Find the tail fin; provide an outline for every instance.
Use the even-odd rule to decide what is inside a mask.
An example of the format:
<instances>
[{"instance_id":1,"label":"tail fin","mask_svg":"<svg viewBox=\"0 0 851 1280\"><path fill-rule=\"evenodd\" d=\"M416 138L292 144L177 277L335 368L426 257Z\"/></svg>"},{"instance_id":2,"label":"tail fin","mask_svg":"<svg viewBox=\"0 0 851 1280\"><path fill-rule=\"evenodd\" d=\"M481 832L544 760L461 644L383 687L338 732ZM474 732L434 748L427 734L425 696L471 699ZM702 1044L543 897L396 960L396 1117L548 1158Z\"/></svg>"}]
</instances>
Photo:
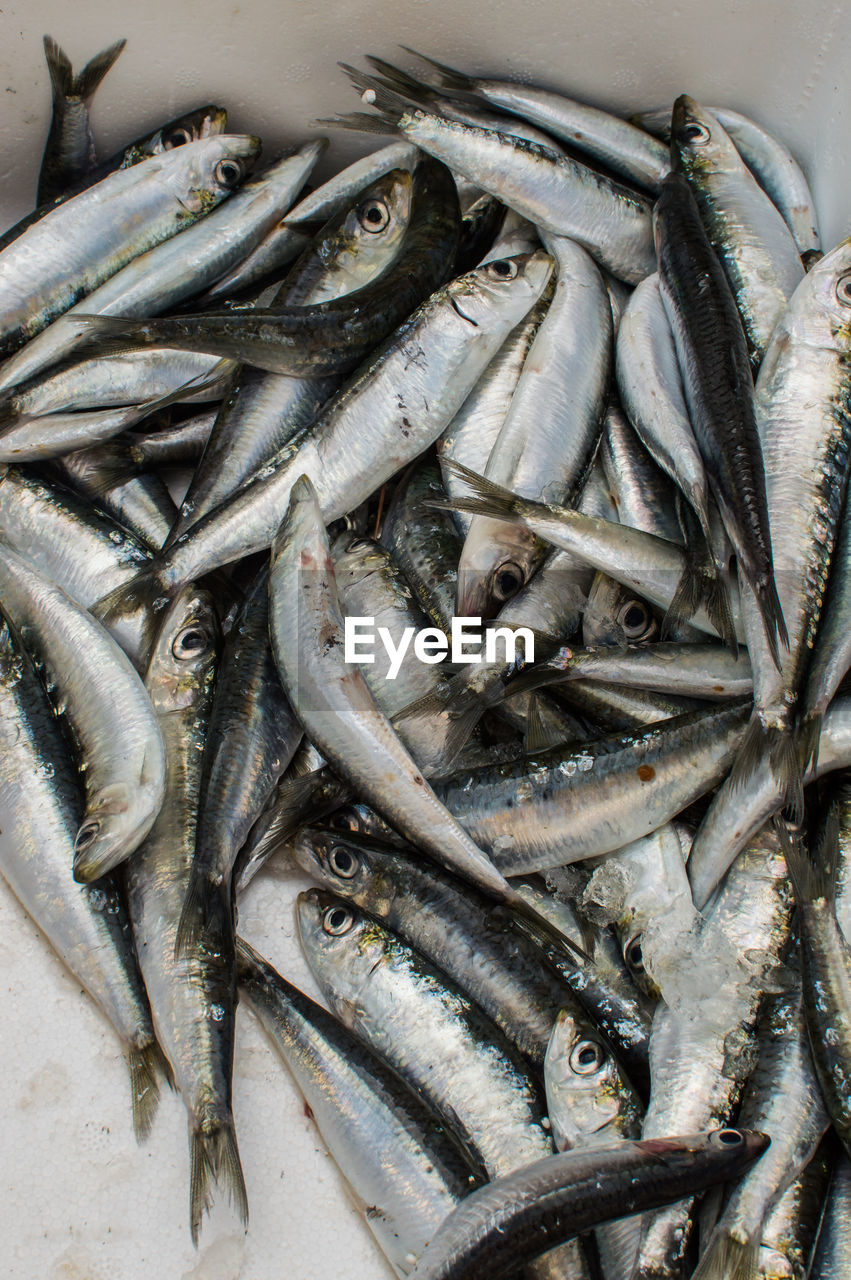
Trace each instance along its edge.
<instances>
[{"instance_id":1,"label":"tail fin","mask_svg":"<svg viewBox=\"0 0 851 1280\"><path fill-rule=\"evenodd\" d=\"M320 118L312 122L314 126L325 128L340 128L363 133L383 135L397 133L398 121L389 116L369 115L359 112L347 114L330 117Z\"/></svg>"},{"instance_id":2,"label":"tail fin","mask_svg":"<svg viewBox=\"0 0 851 1280\"><path fill-rule=\"evenodd\" d=\"M202 1216L212 1205L211 1182L224 1189L245 1227L248 1222L248 1209L247 1196L232 1117L224 1122L220 1122L210 1132L190 1131L190 1227L193 1244L197 1247Z\"/></svg>"},{"instance_id":3,"label":"tail fin","mask_svg":"<svg viewBox=\"0 0 851 1280\"><path fill-rule=\"evenodd\" d=\"M811 769L814 774L817 770L821 735L825 714L813 711L807 714L801 723L798 732L798 743L800 763L804 774Z\"/></svg>"},{"instance_id":4,"label":"tail fin","mask_svg":"<svg viewBox=\"0 0 851 1280\"><path fill-rule=\"evenodd\" d=\"M734 657L738 657L739 647L732 611L728 587L719 573L705 581L703 596L707 615L721 638L730 649Z\"/></svg>"},{"instance_id":5,"label":"tail fin","mask_svg":"<svg viewBox=\"0 0 851 1280\"><path fill-rule=\"evenodd\" d=\"M158 1105L160 1096L158 1074L164 1062L157 1043L153 1042L141 1049L131 1049L128 1053L127 1058L130 1077L133 1126L137 1141L142 1142L149 1134Z\"/></svg>"},{"instance_id":6,"label":"tail fin","mask_svg":"<svg viewBox=\"0 0 851 1280\"><path fill-rule=\"evenodd\" d=\"M803 816L803 777L796 739L791 729L781 726L765 726L755 714L748 726L731 772L731 781L734 788L743 786L756 770L761 760L767 756L773 773L783 793L786 806L793 821L800 822Z\"/></svg>"},{"instance_id":7,"label":"tail fin","mask_svg":"<svg viewBox=\"0 0 851 1280\"><path fill-rule=\"evenodd\" d=\"M439 98L433 87L414 77L382 59L366 54L366 61L383 77L382 84L405 96L411 101L420 105L425 105L436 102Z\"/></svg>"},{"instance_id":8,"label":"tail fin","mask_svg":"<svg viewBox=\"0 0 851 1280\"><path fill-rule=\"evenodd\" d=\"M174 956L177 961L186 950L196 947L203 940L212 943L210 949L222 954L233 949L234 919L230 884L212 881L205 870L194 863L175 937Z\"/></svg>"},{"instance_id":9,"label":"tail fin","mask_svg":"<svg viewBox=\"0 0 851 1280\"><path fill-rule=\"evenodd\" d=\"M703 583L694 565L687 556L679 582L663 619L660 634L661 641L665 641L676 627L692 618L699 608L703 594Z\"/></svg>"},{"instance_id":10,"label":"tail fin","mask_svg":"<svg viewBox=\"0 0 851 1280\"><path fill-rule=\"evenodd\" d=\"M475 81L468 75L418 52L405 45L399 45L403 50L419 60L427 64L437 75L440 87L452 91L470 94L475 92Z\"/></svg>"},{"instance_id":11,"label":"tail fin","mask_svg":"<svg viewBox=\"0 0 851 1280\"><path fill-rule=\"evenodd\" d=\"M119 57L126 44L126 39L122 38L97 54L88 62L80 73L74 78L72 92L87 102L91 99L104 78Z\"/></svg>"},{"instance_id":12,"label":"tail fin","mask_svg":"<svg viewBox=\"0 0 851 1280\"><path fill-rule=\"evenodd\" d=\"M155 640L161 601L163 606L168 602L169 592L160 582L157 569L152 565L142 569L128 582L108 593L91 606L90 611L107 629L111 630L130 620L138 613L143 613L140 656L143 649L145 660Z\"/></svg>"},{"instance_id":13,"label":"tail fin","mask_svg":"<svg viewBox=\"0 0 851 1280\"><path fill-rule=\"evenodd\" d=\"M95 347L98 355L120 355L155 343L153 338L146 338L144 331L148 328L148 322L142 319L136 320L125 317L81 313L73 317L73 323L79 338L84 340L87 347Z\"/></svg>"},{"instance_id":14,"label":"tail fin","mask_svg":"<svg viewBox=\"0 0 851 1280\"><path fill-rule=\"evenodd\" d=\"M427 508L487 515L509 522L521 522L522 510L542 506L524 499L467 467L455 459L446 457L442 464L464 481L472 491L473 496L469 498L430 499L424 504Z\"/></svg>"},{"instance_id":15,"label":"tail fin","mask_svg":"<svg viewBox=\"0 0 851 1280\"><path fill-rule=\"evenodd\" d=\"M280 782L271 805L258 819L238 858L235 876L236 893L241 893L266 860L292 836L299 826L319 821L345 801L349 794L341 783L338 799L331 800L325 786L329 782L324 769Z\"/></svg>"},{"instance_id":16,"label":"tail fin","mask_svg":"<svg viewBox=\"0 0 851 1280\"><path fill-rule=\"evenodd\" d=\"M393 717L392 723L396 729L412 720L428 720L443 714L447 715L450 723L446 733L445 744L447 755L447 765L454 759L466 744L484 713L501 700L501 696L482 695L469 687L467 678L463 673L451 678L442 686L405 707Z\"/></svg>"},{"instance_id":17,"label":"tail fin","mask_svg":"<svg viewBox=\"0 0 851 1280\"><path fill-rule=\"evenodd\" d=\"M779 670L781 666L779 651L780 645L789 650L789 639L786 625L773 574L767 581L751 584L761 613L766 639L775 665Z\"/></svg>"},{"instance_id":18,"label":"tail fin","mask_svg":"<svg viewBox=\"0 0 851 1280\"><path fill-rule=\"evenodd\" d=\"M376 78L370 76L345 63L337 64L345 71L353 85L361 95L362 101L373 108L385 119L397 125L406 114L412 110L411 105L407 98Z\"/></svg>"},{"instance_id":19,"label":"tail fin","mask_svg":"<svg viewBox=\"0 0 851 1280\"><path fill-rule=\"evenodd\" d=\"M529 703L526 727L524 738L524 749L527 754L532 755L550 750L570 740L573 735L564 723L560 723L544 713L548 704L534 693L529 699Z\"/></svg>"},{"instance_id":20,"label":"tail fin","mask_svg":"<svg viewBox=\"0 0 851 1280\"><path fill-rule=\"evenodd\" d=\"M517 925L535 941L543 950L555 950L567 959L572 966L577 958L584 963L591 963L590 956L543 915L525 898L513 891L506 899L506 904L513 912Z\"/></svg>"},{"instance_id":21,"label":"tail fin","mask_svg":"<svg viewBox=\"0 0 851 1280\"><path fill-rule=\"evenodd\" d=\"M790 831L786 823L779 819L774 822L795 892L796 898L800 903L821 900L832 903L836 893L836 880L839 863L839 815L837 806L832 806L827 815L818 845L817 857L813 858L804 844L799 831Z\"/></svg>"},{"instance_id":22,"label":"tail fin","mask_svg":"<svg viewBox=\"0 0 851 1280\"><path fill-rule=\"evenodd\" d=\"M43 40L44 52L50 76L53 99L63 99L73 93L74 79L72 65L69 59L57 42L50 35L44 35Z\"/></svg>"},{"instance_id":23,"label":"tail fin","mask_svg":"<svg viewBox=\"0 0 851 1280\"><path fill-rule=\"evenodd\" d=\"M706 1249L693 1276L693 1280L757 1280L760 1243L744 1242L734 1239L724 1230L717 1228L712 1233Z\"/></svg>"}]
</instances>

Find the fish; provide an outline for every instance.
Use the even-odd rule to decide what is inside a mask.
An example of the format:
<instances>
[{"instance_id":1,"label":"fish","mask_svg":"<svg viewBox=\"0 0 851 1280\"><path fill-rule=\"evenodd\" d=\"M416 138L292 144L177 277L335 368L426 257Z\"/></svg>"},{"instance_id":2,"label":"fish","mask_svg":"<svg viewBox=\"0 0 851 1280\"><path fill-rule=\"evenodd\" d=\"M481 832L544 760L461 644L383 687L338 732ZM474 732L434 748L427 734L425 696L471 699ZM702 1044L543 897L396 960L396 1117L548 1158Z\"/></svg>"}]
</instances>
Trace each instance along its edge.
<instances>
[{"instance_id":1,"label":"fish","mask_svg":"<svg viewBox=\"0 0 851 1280\"><path fill-rule=\"evenodd\" d=\"M680 95L674 106L672 121L672 154L676 170L685 175L694 193L710 240L715 248L737 302L754 366L758 367L777 322L804 273L798 247L782 215L753 178L720 122L688 95Z\"/></svg>"},{"instance_id":2,"label":"fish","mask_svg":"<svg viewBox=\"0 0 851 1280\"><path fill-rule=\"evenodd\" d=\"M624 1216L677 1198L687 1186L699 1191L737 1175L760 1157L768 1145L765 1135L723 1128L706 1135L625 1142L550 1156L472 1193L451 1215L411 1273L413 1280L476 1280L486 1267L490 1280L505 1280L514 1275L520 1262L613 1216Z\"/></svg>"},{"instance_id":3,"label":"fish","mask_svg":"<svg viewBox=\"0 0 851 1280\"><path fill-rule=\"evenodd\" d=\"M0 599L41 669L74 740L86 796L85 809L74 841L73 874L81 882L94 882L134 852L152 826L165 796L165 748L160 730L141 680L124 652L92 617L63 592L6 547L0 545Z\"/></svg>"},{"instance_id":4,"label":"fish","mask_svg":"<svg viewBox=\"0 0 851 1280\"><path fill-rule=\"evenodd\" d=\"M454 1140L422 1102L346 1026L280 976L250 945L239 939L238 950L240 988L276 1050L290 1070L325 1143L362 1206L363 1218L397 1275L406 1275L448 1213L481 1181Z\"/></svg>"},{"instance_id":5,"label":"fish","mask_svg":"<svg viewBox=\"0 0 851 1280\"><path fill-rule=\"evenodd\" d=\"M0 781L0 871L17 899L82 987L90 993L118 1034L129 1070L134 1128L139 1141L149 1133L157 1107L162 1060L155 1039L150 1008L134 953L127 916L117 884L108 877L97 887L78 884L73 878L74 843L84 805L78 780L53 712L21 640L0 607L0 735L4 763Z\"/></svg>"},{"instance_id":6,"label":"fish","mask_svg":"<svg viewBox=\"0 0 851 1280\"><path fill-rule=\"evenodd\" d=\"M221 135L191 143L151 157L126 170L115 171L93 187L60 204L0 251L3 321L0 330L0 353L11 354L87 294L93 291L139 253L171 237L215 206L249 171L261 145L256 137Z\"/></svg>"},{"instance_id":7,"label":"fish","mask_svg":"<svg viewBox=\"0 0 851 1280\"><path fill-rule=\"evenodd\" d=\"M776 665L780 663L780 647L787 648L789 637L775 579L761 436L757 427L753 385L743 331L729 286L707 237L690 186L681 174L670 174L664 181L654 213L660 292L672 330L693 429L726 530L736 552L739 569L756 598L768 646Z\"/></svg>"},{"instance_id":8,"label":"fish","mask_svg":"<svg viewBox=\"0 0 851 1280\"><path fill-rule=\"evenodd\" d=\"M95 92L125 47L126 39L120 39L94 56L76 76L67 56L54 39L46 35L43 40L45 56L50 76L52 96L52 118L38 180L36 204L40 206L60 196L88 173L96 162L96 150L89 120L91 102Z\"/></svg>"},{"instance_id":9,"label":"fish","mask_svg":"<svg viewBox=\"0 0 851 1280\"><path fill-rule=\"evenodd\" d=\"M437 158L479 188L491 194L547 232L575 240L616 277L634 285L654 268L651 226L651 205L648 198L554 149L508 134L444 118L419 108L410 108L403 97L379 86L368 91L376 116L335 117L319 124L343 125L378 133L395 132Z\"/></svg>"},{"instance_id":10,"label":"fish","mask_svg":"<svg viewBox=\"0 0 851 1280\"><path fill-rule=\"evenodd\" d=\"M224 973L200 943L175 957L175 938L191 870L196 836L203 746L208 733L219 641L218 624L210 593L188 586L166 610L144 679L166 743L167 778L165 800L154 825L126 871L128 902L137 954L150 999L156 1033L187 1111L190 1153L189 1220L193 1243L197 1244L203 1214L211 1204L211 1182L225 1188L243 1225L247 1222L248 1208L231 1107L231 1089L236 991L235 972Z\"/></svg>"}]
</instances>

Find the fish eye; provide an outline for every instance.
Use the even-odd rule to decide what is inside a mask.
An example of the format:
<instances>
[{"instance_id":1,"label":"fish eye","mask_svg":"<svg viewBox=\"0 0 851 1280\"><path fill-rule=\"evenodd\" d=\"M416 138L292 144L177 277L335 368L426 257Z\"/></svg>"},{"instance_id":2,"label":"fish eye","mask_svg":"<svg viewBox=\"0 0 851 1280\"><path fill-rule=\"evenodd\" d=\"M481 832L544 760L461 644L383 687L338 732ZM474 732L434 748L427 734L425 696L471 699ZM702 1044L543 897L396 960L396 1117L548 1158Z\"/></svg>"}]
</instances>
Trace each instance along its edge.
<instances>
[{"instance_id":1,"label":"fish eye","mask_svg":"<svg viewBox=\"0 0 851 1280\"><path fill-rule=\"evenodd\" d=\"M100 827L100 823L96 818L82 824L78 831L75 841L75 851L83 850L91 846L98 834Z\"/></svg>"},{"instance_id":2,"label":"fish eye","mask_svg":"<svg viewBox=\"0 0 851 1280\"><path fill-rule=\"evenodd\" d=\"M192 134L187 128L181 127L176 127L163 136L163 147L167 150L173 149L187 143L192 140Z\"/></svg>"},{"instance_id":3,"label":"fish eye","mask_svg":"<svg viewBox=\"0 0 851 1280\"><path fill-rule=\"evenodd\" d=\"M642 941L642 934L637 934L628 940L624 948L624 958L627 964L632 971L638 974L645 972Z\"/></svg>"},{"instance_id":4,"label":"fish eye","mask_svg":"<svg viewBox=\"0 0 851 1280\"><path fill-rule=\"evenodd\" d=\"M222 159L217 164L214 171L216 181L222 186L229 189L235 187L240 181L243 175L243 165L236 159Z\"/></svg>"},{"instance_id":5,"label":"fish eye","mask_svg":"<svg viewBox=\"0 0 851 1280\"><path fill-rule=\"evenodd\" d=\"M709 141L711 136L708 128L697 122L690 122L682 128L681 135L684 140L695 145L704 145Z\"/></svg>"},{"instance_id":6,"label":"fish eye","mask_svg":"<svg viewBox=\"0 0 851 1280\"><path fill-rule=\"evenodd\" d=\"M851 305L851 273L847 273L839 278L836 287L836 295L837 299L843 306L847 306Z\"/></svg>"},{"instance_id":7,"label":"fish eye","mask_svg":"<svg viewBox=\"0 0 851 1280\"><path fill-rule=\"evenodd\" d=\"M517 594L524 584L524 572L517 564L509 561L500 566L495 573L493 581L493 595L499 602L505 602Z\"/></svg>"},{"instance_id":8,"label":"fish eye","mask_svg":"<svg viewBox=\"0 0 851 1280\"><path fill-rule=\"evenodd\" d=\"M744 1142L744 1137L742 1133L736 1130L727 1128L716 1131L711 1136L712 1140L721 1145L727 1147L734 1147L740 1145Z\"/></svg>"},{"instance_id":9,"label":"fish eye","mask_svg":"<svg viewBox=\"0 0 851 1280\"><path fill-rule=\"evenodd\" d=\"M172 646L173 656L180 661L186 661L198 657L208 650L210 646L210 640L206 631L193 621L183 628L174 639Z\"/></svg>"},{"instance_id":10,"label":"fish eye","mask_svg":"<svg viewBox=\"0 0 851 1280\"><path fill-rule=\"evenodd\" d=\"M626 602L618 612L616 620L621 627L627 639L632 641L645 640L652 632L655 624L655 620L646 604L642 600L635 599Z\"/></svg>"},{"instance_id":11,"label":"fish eye","mask_svg":"<svg viewBox=\"0 0 851 1280\"><path fill-rule=\"evenodd\" d=\"M357 831L361 828L357 815L355 811L344 808L335 812L328 820L327 825L334 830L349 831Z\"/></svg>"},{"instance_id":12,"label":"fish eye","mask_svg":"<svg viewBox=\"0 0 851 1280\"><path fill-rule=\"evenodd\" d=\"M389 225L390 215L386 202L376 199L371 199L363 203L357 211L358 222L365 231L372 233L378 233L382 231Z\"/></svg>"},{"instance_id":13,"label":"fish eye","mask_svg":"<svg viewBox=\"0 0 851 1280\"><path fill-rule=\"evenodd\" d=\"M358 869L358 858L343 845L333 847L328 856L329 865L334 873L341 878L349 879L354 877Z\"/></svg>"},{"instance_id":14,"label":"fish eye","mask_svg":"<svg viewBox=\"0 0 851 1280\"><path fill-rule=\"evenodd\" d=\"M517 262L511 259L505 259L490 262L486 265L485 269L488 276L493 279L501 281L514 279L518 275L519 269Z\"/></svg>"},{"instance_id":15,"label":"fish eye","mask_svg":"<svg viewBox=\"0 0 851 1280\"><path fill-rule=\"evenodd\" d=\"M606 1054L601 1044L593 1040L581 1040L572 1048L569 1059L569 1066L574 1073L582 1076L592 1074L599 1070L606 1060Z\"/></svg>"},{"instance_id":16,"label":"fish eye","mask_svg":"<svg viewBox=\"0 0 851 1280\"><path fill-rule=\"evenodd\" d=\"M322 920L322 926L325 932L332 936L342 936L350 930L354 922L354 917L350 911L340 906L330 906L324 913Z\"/></svg>"}]
</instances>

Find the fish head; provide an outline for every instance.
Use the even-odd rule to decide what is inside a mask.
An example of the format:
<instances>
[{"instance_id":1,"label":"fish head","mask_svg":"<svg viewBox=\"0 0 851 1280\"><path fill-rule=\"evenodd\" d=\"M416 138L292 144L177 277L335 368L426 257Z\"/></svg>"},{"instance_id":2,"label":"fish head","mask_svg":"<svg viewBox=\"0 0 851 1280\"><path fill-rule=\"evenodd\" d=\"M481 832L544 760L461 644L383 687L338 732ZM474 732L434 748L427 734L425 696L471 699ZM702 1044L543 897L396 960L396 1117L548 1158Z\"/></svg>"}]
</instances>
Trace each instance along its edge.
<instances>
[{"instance_id":1,"label":"fish head","mask_svg":"<svg viewBox=\"0 0 851 1280\"><path fill-rule=\"evenodd\" d=\"M487 321L495 309L512 317L514 323L519 322L546 289L554 267L554 260L546 251L539 251L489 261L452 281L445 289L447 300L465 326L467 341L471 339L480 327L485 334L489 328Z\"/></svg>"},{"instance_id":2,"label":"fish head","mask_svg":"<svg viewBox=\"0 0 851 1280\"><path fill-rule=\"evenodd\" d=\"M410 222L413 192L413 177L407 169L394 169L383 175L361 193L354 204L325 226L319 235L315 251L325 267L331 272L349 277L351 291L368 282L374 275L374 263L388 261L394 248L401 243Z\"/></svg>"},{"instance_id":3,"label":"fish head","mask_svg":"<svg viewBox=\"0 0 851 1280\"><path fill-rule=\"evenodd\" d=\"M497 615L502 607L519 593L543 562L546 552L539 539L522 525L512 524L485 516L473 516L459 559L456 604L457 614L462 617L492 618Z\"/></svg>"},{"instance_id":4,"label":"fish head","mask_svg":"<svg viewBox=\"0 0 851 1280\"><path fill-rule=\"evenodd\" d=\"M698 1160L712 1173L713 1179L720 1182L736 1176L753 1163L766 1151L770 1144L768 1135L754 1131L724 1128L708 1132L681 1136L644 1139L636 1143L636 1149L648 1156L653 1156L668 1167L680 1165L685 1169L694 1166Z\"/></svg>"},{"instance_id":5,"label":"fish head","mask_svg":"<svg viewBox=\"0 0 851 1280\"><path fill-rule=\"evenodd\" d=\"M347 832L303 828L292 843L292 850L298 864L321 885L341 897L350 900L380 916L385 916L398 893L382 865L386 858L380 851L372 847L374 843Z\"/></svg>"},{"instance_id":6,"label":"fish head","mask_svg":"<svg viewBox=\"0 0 851 1280\"><path fill-rule=\"evenodd\" d=\"M360 911L357 906L323 890L313 889L299 895L297 902L297 921L301 943L310 968L334 1012L350 1026L361 990L374 971L386 961L388 934Z\"/></svg>"},{"instance_id":7,"label":"fish head","mask_svg":"<svg viewBox=\"0 0 851 1280\"><path fill-rule=\"evenodd\" d=\"M740 170L744 165L735 146L724 128L710 112L687 94L682 94L675 102L672 115L671 138L671 155L673 168L691 178L699 178L701 173Z\"/></svg>"},{"instance_id":8,"label":"fish head","mask_svg":"<svg viewBox=\"0 0 851 1280\"><path fill-rule=\"evenodd\" d=\"M233 190L239 186L251 171L259 154L261 144L259 138L249 135L231 135L224 134L194 141L162 154L159 158L161 181L169 186L187 215L194 218L212 210Z\"/></svg>"},{"instance_id":9,"label":"fish head","mask_svg":"<svg viewBox=\"0 0 851 1280\"><path fill-rule=\"evenodd\" d=\"M145 145L146 152L152 155L171 150L193 141L218 135L224 132L227 122L227 111L217 106L209 104L173 119L150 137Z\"/></svg>"},{"instance_id":10,"label":"fish head","mask_svg":"<svg viewBox=\"0 0 851 1280\"><path fill-rule=\"evenodd\" d=\"M195 706L209 689L214 678L219 636L219 626L213 598L210 592L191 584L180 591L164 612L160 628L151 653L145 683L155 709L161 715Z\"/></svg>"},{"instance_id":11,"label":"fish head","mask_svg":"<svg viewBox=\"0 0 851 1280\"><path fill-rule=\"evenodd\" d=\"M801 339L809 345L835 348L845 360L851 347L851 236L840 243L812 267L796 289L783 322Z\"/></svg>"},{"instance_id":12,"label":"fish head","mask_svg":"<svg viewBox=\"0 0 851 1280\"><path fill-rule=\"evenodd\" d=\"M88 800L85 813L75 838L73 869L74 878L79 882L90 883L111 870L137 847L145 833L140 831L140 821L150 807L147 803L149 797L139 788L131 788L124 783L116 782L100 790Z\"/></svg>"},{"instance_id":13,"label":"fish head","mask_svg":"<svg viewBox=\"0 0 851 1280\"><path fill-rule=\"evenodd\" d=\"M601 573L595 576L583 615L583 643L589 648L648 643L659 638L659 622L651 606L633 592Z\"/></svg>"},{"instance_id":14,"label":"fish head","mask_svg":"<svg viewBox=\"0 0 851 1280\"><path fill-rule=\"evenodd\" d=\"M557 1149L561 1151L587 1143L594 1135L603 1140L635 1136L640 1130L641 1105L630 1084L622 1074L614 1054L600 1038L579 1022L570 1009L561 1009L550 1039L545 1060L548 1109Z\"/></svg>"}]
</instances>

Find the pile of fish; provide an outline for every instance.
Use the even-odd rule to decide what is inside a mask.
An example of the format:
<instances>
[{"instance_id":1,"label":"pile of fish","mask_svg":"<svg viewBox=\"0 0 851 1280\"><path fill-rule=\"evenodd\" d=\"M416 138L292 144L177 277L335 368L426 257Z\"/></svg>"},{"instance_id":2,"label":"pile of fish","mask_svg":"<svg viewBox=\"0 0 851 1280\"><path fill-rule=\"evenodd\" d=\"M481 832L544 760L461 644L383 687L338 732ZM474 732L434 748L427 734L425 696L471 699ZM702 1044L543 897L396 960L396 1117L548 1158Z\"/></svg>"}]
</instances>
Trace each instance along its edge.
<instances>
[{"instance_id":1,"label":"pile of fish","mask_svg":"<svg viewBox=\"0 0 851 1280\"><path fill-rule=\"evenodd\" d=\"M683 97L627 121L542 88L468 76L416 54L417 76L371 57L369 73L345 67L365 109L332 122L390 140L311 190L324 139L260 166L258 138L226 133L226 111L204 106L98 160L87 110L122 41L80 72L45 38L55 104L34 211L0 241L0 867L13 892L114 1026L128 1060L136 1134L149 1132L164 1079L179 1091L188 1112L191 1237L219 1187L248 1222L231 1098L236 998L245 1000L289 1069L392 1270L422 1280L704 1280L851 1276L851 715L851 522L844 517L851 431L851 240L822 254L808 182L782 143L746 117ZM239 895L270 858L302 867L317 885L298 899L300 940L327 1007L297 990L236 932Z\"/></svg>"}]
</instances>

